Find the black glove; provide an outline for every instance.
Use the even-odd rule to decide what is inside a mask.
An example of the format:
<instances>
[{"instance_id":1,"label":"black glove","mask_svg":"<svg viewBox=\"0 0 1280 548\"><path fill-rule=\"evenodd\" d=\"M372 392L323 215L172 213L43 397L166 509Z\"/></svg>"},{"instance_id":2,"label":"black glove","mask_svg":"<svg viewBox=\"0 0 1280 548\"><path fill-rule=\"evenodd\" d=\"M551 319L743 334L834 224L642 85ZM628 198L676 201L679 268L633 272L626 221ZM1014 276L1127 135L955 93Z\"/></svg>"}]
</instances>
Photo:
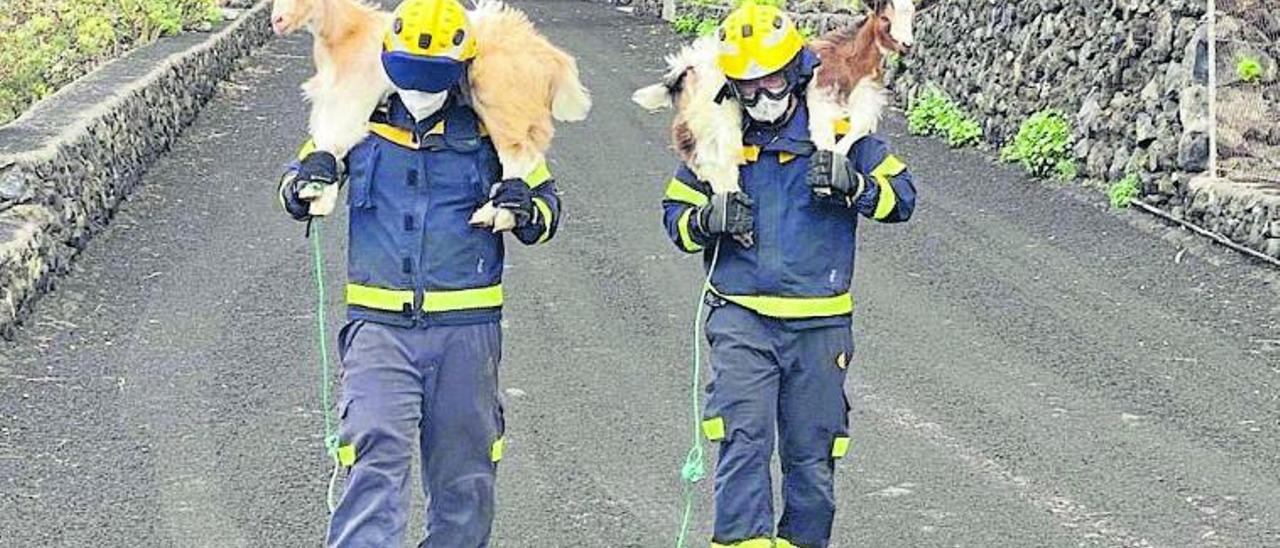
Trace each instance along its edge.
<instances>
[{"instance_id":1,"label":"black glove","mask_svg":"<svg viewBox=\"0 0 1280 548\"><path fill-rule=\"evenodd\" d=\"M511 211L516 216L516 227L520 228L526 226L534 216L533 191L526 182L520 179L506 179L493 185L490 195L494 206Z\"/></svg>"},{"instance_id":2,"label":"black glove","mask_svg":"<svg viewBox=\"0 0 1280 548\"><path fill-rule=\"evenodd\" d=\"M697 229L706 237L717 237L723 235L729 235L737 237L745 246L750 246L750 236L754 226L753 203L749 196L742 192L716 193L710 199L709 203L700 207L696 212L698 225Z\"/></svg>"},{"instance_id":3,"label":"black glove","mask_svg":"<svg viewBox=\"0 0 1280 548\"><path fill-rule=\"evenodd\" d=\"M292 164L282 177L278 187L278 195L283 208L295 221L306 221L310 219L309 211L310 203L299 198L299 192L307 183L298 178L298 165Z\"/></svg>"},{"instance_id":4,"label":"black glove","mask_svg":"<svg viewBox=\"0 0 1280 548\"><path fill-rule=\"evenodd\" d=\"M338 182L339 170L338 162L332 153L322 151L314 151L301 160L297 178L310 183L331 184Z\"/></svg>"},{"instance_id":5,"label":"black glove","mask_svg":"<svg viewBox=\"0 0 1280 548\"><path fill-rule=\"evenodd\" d=\"M309 154L299 162L290 165L280 182L278 192L282 206L293 219L300 221L310 220L310 200L315 196L303 197L303 191L314 184L326 185L338 182L339 167L336 158L329 152L317 151Z\"/></svg>"},{"instance_id":6,"label":"black glove","mask_svg":"<svg viewBox=\"0 0 1280 548\"><path fill-rule=\"evenodd\" d=\"M850 205L866 190L866 181L862 174L850 169L848 159L843 156L827 151L818 151L811 158L810 168L807 177L807 181L814 194L823 198L833 198Z\"/></svg>"}]
</instances>

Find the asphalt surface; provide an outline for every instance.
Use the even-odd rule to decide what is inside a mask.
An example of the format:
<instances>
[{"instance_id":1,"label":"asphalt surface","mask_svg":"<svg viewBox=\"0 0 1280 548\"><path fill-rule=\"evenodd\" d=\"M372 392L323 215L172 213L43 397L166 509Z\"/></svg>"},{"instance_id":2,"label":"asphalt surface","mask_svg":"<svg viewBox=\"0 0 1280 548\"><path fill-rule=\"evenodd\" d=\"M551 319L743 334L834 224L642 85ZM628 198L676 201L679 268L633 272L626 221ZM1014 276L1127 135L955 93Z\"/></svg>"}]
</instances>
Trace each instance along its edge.
<instances>
[{"instance_id":1,"label":"asphalt surface","mask_svg":"<svg viewBox=\"0 0 1280 548\"><path fill-rule=\"evenodd\" d=\"M834 544L841 547L1280 546L1280 276L1132 212L1108 212L1099 195L1030 181L978 151L950 151L937 142L905 136L898 120L883 129L917 176L921 198L915 219L905 226L862 225L856 287L858 356L849 381L856 444L838 472L839 509ZM245 64L84 254L13 340L0 346L0 542L8 546L316 546L324 534L326 469L313 332L313 289L304 231L274 209L274 180L303 133L305 112L297 87L309 72L308 38L273 41ZM672 546L679 510L678 468L686 451L692 315L700 279L700 261L676 252L661 230L659 200L675 161L666 147L666 116L648 115L628 102L631 91L654 80L675 40L664 27L593 3L553 0L521 3L549 35L575 54L598 104L590 121L560 130L552 166L565 192L566 220L555 243L510 253L504 385L510 441L500 476L495 546ZM326 224L331 319L336 332L344 255L340 217ZM707 539L710 484L700 485L698 534Z\"/></svg>"}]
</instances>

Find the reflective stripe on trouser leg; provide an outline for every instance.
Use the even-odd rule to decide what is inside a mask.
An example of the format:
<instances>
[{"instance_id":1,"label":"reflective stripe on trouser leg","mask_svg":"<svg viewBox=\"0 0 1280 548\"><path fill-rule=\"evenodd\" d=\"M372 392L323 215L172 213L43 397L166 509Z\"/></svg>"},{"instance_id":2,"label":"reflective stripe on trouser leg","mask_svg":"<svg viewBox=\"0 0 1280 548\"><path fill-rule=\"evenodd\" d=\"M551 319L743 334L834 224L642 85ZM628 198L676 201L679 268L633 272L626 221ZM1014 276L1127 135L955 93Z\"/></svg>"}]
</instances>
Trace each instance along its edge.
<instances>
[{"instance_id":1,"label":"reflective stripe on trouser leg","mask_svg":"<svg viewBox=\"0 0 1280 548\"><path fill-rule=\"evenodd\" d=\"M711 345L710 357L712 372L704 414L704 433L713 436L723 432L715 474L715 513L713 543L732 546L742 541L773 537L773 505L769 467L774 445L777 415L778 371L771 343L774 339L770 321L736 305L726 305L712 311L707 321L707 335ZM714 423L718 417L723 424Z\"/></svg>"},{"instance_id":2,"label":"reflective stripe on trouser leg","mask_svg":"<svg viewBox=\"0 0 1280 548\"><path fill-rule=\"evenodd\" d=\"M783 333L782 352L781 398L779 405L780 452L783 475L783 510L777 533L793 545L808 548L824 548L828 545L835 511L834 482L834 462L847 444L835 440L848 438L848 407L843 385L853 350L852 334L849 327L827 327Z\"/></svg>"},{"instance_id":3,"label":"reflective stripe on trouser leg","mask_svg":"<svg viewBox=\"0 0 1280 548\"><path fill-rule=\"evenodd\" d=\"M498 383L501 337L499 324L495 322L477 325L432 327L428 329L433 382L428 382L422 448L424 490L429 498L427 535L421 546L428 548L480 548L488 546L494 514L496 462L501 456L503 444L499 443L504 429Z\"/></svg>"},{"instance_id":4,"label":"reflective stripe on trouser leg","mask_svg":"<svg viewBox=\"0 0 1280 548\"><path fill-rule=\"evenodd\" d=\"M354 461L349 471L344 491L330 519L327 541L330 547L399 546L404 535L409 507L408 486L414 446L421 416L421 376L413 361L413 330L357 321L345 327L339 337L339 350L342 357L343 371L340 407L340 442L354 446Z\"/></svg>"}]
</instances>

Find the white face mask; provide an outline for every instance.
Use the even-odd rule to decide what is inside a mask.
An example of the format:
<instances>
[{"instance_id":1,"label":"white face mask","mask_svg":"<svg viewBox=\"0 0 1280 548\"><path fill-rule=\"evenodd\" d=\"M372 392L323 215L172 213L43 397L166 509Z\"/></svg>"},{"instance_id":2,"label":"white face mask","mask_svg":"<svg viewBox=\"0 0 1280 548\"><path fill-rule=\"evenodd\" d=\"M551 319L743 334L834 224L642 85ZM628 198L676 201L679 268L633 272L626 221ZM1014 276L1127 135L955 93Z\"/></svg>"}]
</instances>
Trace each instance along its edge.
<instances>
[{"instance_id":1,"label":"white face mask","mask_svg":"<svg viewBox=\"0 0 1280 548\"><path fill-rule=\"evenodd\" d=\"M753 120L764 123L774 123L781 119L786 113L790 106L791 95L780 99L773 99L766 96L760 97L754 106L746 107L746 112Z\"/></svg>"},{"instance_id":2,"label":"white face mask","mask_svg":"<svg viewBox=\"0 0 1280 548\"><path fill-rule=\"evenodd\" d=\"M415 120L420 121L425 119L433 114L443 107L448 97L448 91L435 93L431 93L409 90L398 90L398 94L406 107Z\"/></svg>"}]
</instances>

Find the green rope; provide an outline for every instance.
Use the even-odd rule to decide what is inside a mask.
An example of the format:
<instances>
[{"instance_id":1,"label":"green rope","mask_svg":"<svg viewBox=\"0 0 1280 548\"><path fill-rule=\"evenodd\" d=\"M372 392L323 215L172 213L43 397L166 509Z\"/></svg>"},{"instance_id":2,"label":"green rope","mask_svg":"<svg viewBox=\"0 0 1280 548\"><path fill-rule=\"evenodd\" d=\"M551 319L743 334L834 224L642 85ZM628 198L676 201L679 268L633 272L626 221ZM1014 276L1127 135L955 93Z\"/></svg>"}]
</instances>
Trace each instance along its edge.
<instances>
[{"instance_id":1,"label":"green rope","mask_svg":"<svg viewBox=\"0 0 1280 548\"><path fill-rule=\"evenodd\" d=\"M692 437L691 444L681 471L684 504L680 529L676 544L677 548L686 548L696 497L696 483L705 478L706 474L701 428L701 406L700 402L702 349L702 321L706 300L711 288L711 279L717 264L721 245L717 239L705 282L700 292L694 320L693 339L693 362L691 382L692 424Z\"/></svg>"},{"instance_id":2,"label":"green rope","mask_svg":"<svg viewBox=\"0 0 1280 548\"><path fill-rule=\"evenodd\" d=\"M324 262L322 242L321 223L313 222L309 226L313 261L317 300L316 307L316 329L321 365L321 392L324 422L324 445L327 453L333 461L334 465L326 493L326 502L331 514L336 506L334 493L340 465L338 454L340 439L336 431L332 399L332 385L331 366L328 345L326 310L327 298L324 277Z\"/></svg>"}]
</instances>

